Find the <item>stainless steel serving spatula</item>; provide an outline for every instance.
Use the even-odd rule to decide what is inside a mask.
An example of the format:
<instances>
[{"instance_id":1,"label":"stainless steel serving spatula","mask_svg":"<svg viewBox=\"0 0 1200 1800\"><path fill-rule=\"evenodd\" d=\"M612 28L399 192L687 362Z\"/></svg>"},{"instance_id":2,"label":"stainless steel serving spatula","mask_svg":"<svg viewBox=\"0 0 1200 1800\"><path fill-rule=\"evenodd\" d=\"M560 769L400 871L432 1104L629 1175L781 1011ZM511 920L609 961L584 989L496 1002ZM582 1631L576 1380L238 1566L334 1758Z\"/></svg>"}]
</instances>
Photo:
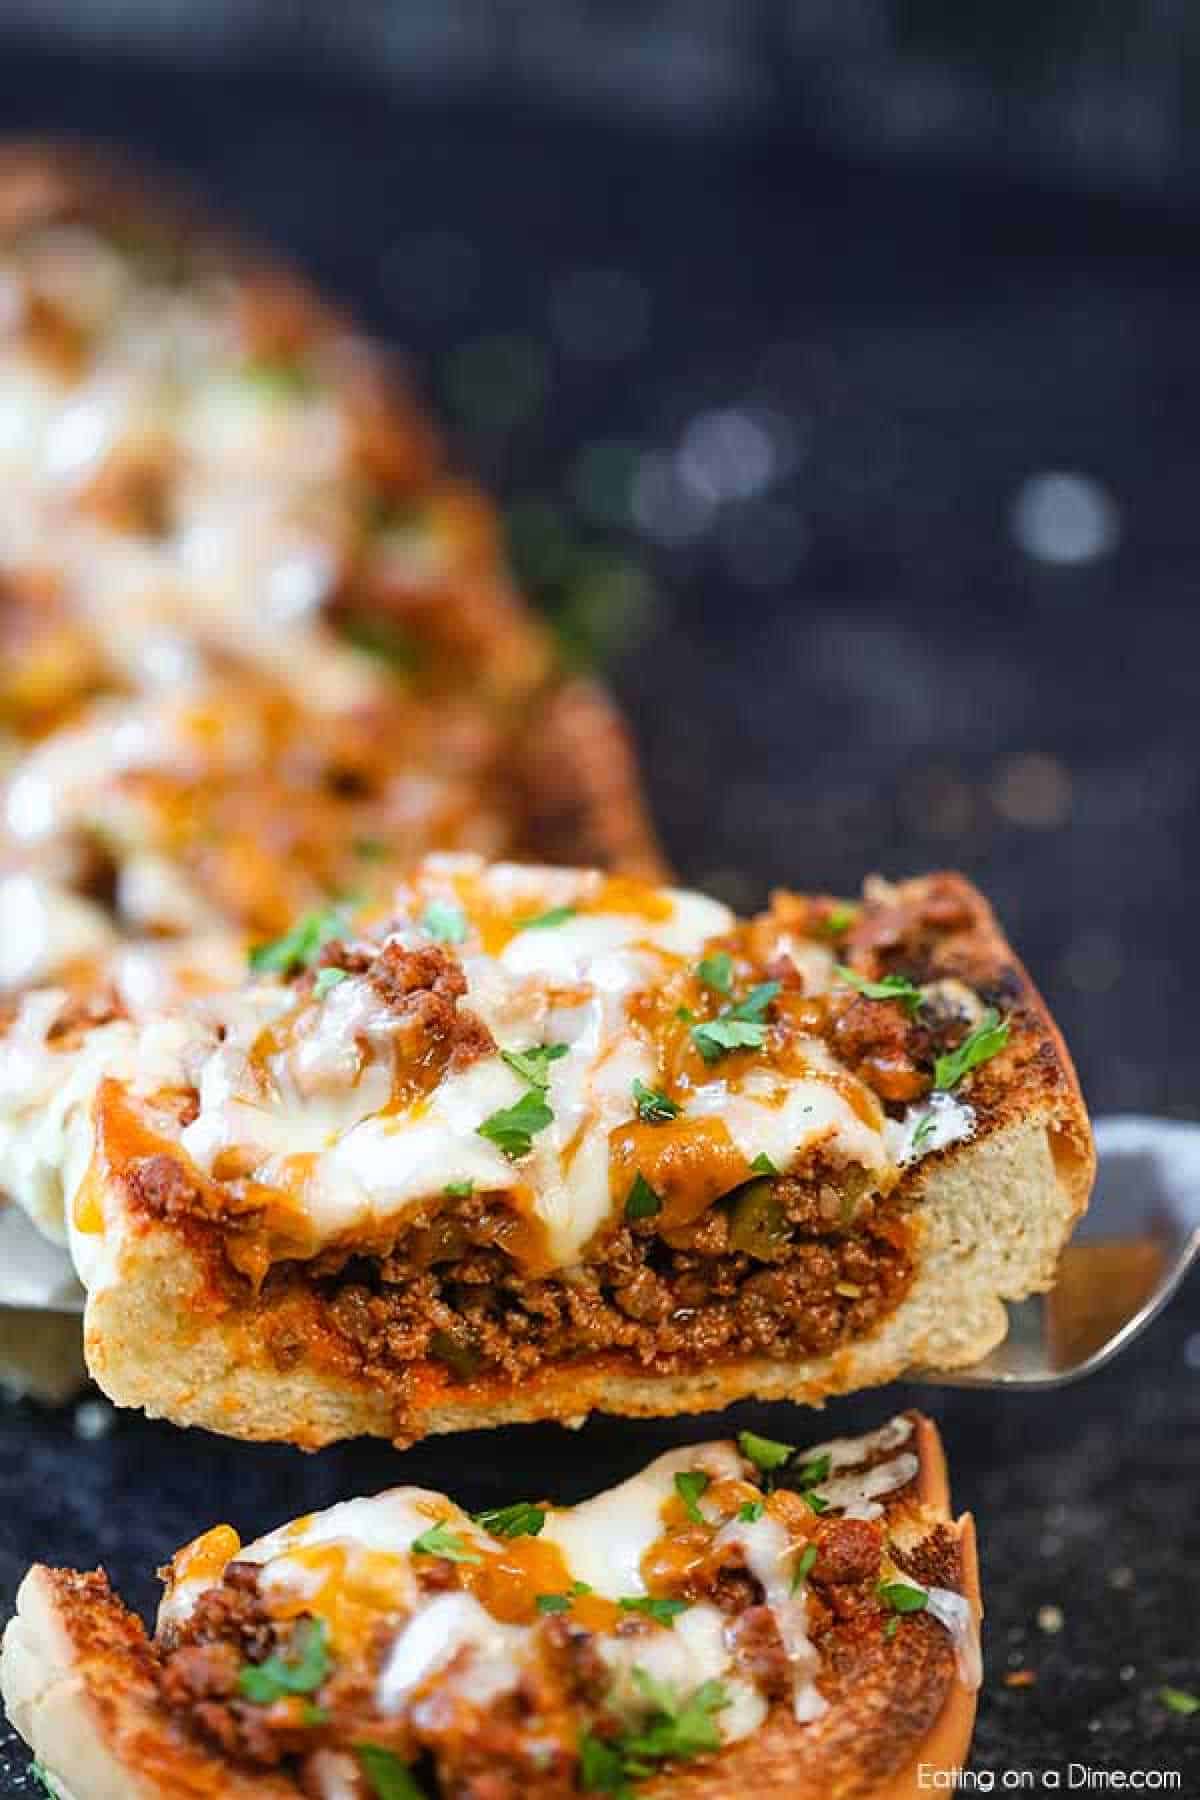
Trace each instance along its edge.
<instances>
[{"instance_id":1,"label":"stainless steel serving spatula","mask_svg":"<svg viewBox=\"0 0 1200 1800\"><path fill-rule=\"evenodd\" d=\"M1048 1293L1010 1306L1007 1339L979 1363L961 1371L914 1372L909 1378L935 1385L981 1388L1046 1388L1062 1385L1100 1368L1134 1340L1167 1303L1200 1251L1200 1124L1120 1114L1095 1121L1100 1171L1089 1211L1060 1260L1055 1286ZM17 1208L0 1209L0 1337L13 1341L19 1315L81 1314L84 1297L65 1252L46 1242Z\"/></svg>"}]
</instances>

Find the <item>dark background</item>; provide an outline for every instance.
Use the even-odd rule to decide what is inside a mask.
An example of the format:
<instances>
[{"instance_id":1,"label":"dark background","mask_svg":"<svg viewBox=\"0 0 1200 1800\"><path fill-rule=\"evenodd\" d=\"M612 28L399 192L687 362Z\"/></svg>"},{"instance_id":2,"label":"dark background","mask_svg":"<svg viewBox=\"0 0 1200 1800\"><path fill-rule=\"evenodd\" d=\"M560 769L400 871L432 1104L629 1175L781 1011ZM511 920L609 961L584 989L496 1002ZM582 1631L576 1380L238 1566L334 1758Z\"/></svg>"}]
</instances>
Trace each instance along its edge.
<instances>
[{"instance_id":1,"label":"dark background","mask_svg":"<svg viewBox=\"0 0 1200 1800\"><path fill-rule=\"evenodd\" d=\"M1193 918L1198 888L1200 289L1188 23L1181 6L948 8L917 4L484 7L77 7L0 1L0 115L7 130L80 131L152 153L289 252L411 358L419 383L451 429L456 453L503 497L525 577L581 653L602 656L632 718L668 850L683 875L745 905L779 882L853 890L865 869L961 865L991 893L1072 1042L1092 1108L1194 1114L1200 1099ZM1118 1367L1067 1394L1019 1398L923 1394L947 1437L959 1501L979 1514L989 1617L976 1766L982 1770L1177 1769L1200 1792L1200 1721L1167 1714L1157 1696L1164 1682L1200 1692L1200 1293L1195 1283ZM470 1505L522 1490L577 1497L663 1446L725 1425L593 1423L579 1436L532 1428L394 1452L358 1445L310 1459L110 1417L0 1403L0 1612L31 1557L106 1567L134 1601L151 1604L153 1564L219 1517L245 1534L350 1493L408 1480L449 1486ZM857 1428L914 1397L904 1392L839 1403L813 1424L783 1408L740 1411L783 1437ZM21 1756L0 1747L0 1781L22 1794ZM976 43L992 10L1005 13L1002 42ZM1044 1606L1062 1609L1061 1631L1038 1625Z\"/></svg>"}]
</instances>

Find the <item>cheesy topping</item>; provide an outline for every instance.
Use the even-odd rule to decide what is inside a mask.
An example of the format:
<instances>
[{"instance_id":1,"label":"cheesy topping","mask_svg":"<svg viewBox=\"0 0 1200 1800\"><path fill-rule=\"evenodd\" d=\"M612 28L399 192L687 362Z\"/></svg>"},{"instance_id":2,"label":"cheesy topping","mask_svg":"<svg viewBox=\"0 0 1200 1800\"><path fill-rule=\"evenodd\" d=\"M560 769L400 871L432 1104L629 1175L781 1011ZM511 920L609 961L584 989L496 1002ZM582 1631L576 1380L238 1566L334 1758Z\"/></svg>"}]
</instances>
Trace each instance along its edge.
<instances>
[{"instance_id":1,"label":"cheesy topping","mask_svg":"<svg viewBox=\"0 0 1200 1800\"><path fill-rule=\"evenodd\" d=\"M763 1491L761 1474L727 1441L670 1451L622 1484L574 1507L525 1506L472 1517L442 1495L421 1488L399 1488L298 1520L244 1547L228 1526L216 1527L174 1557L159 1615L158 1636L173 1642L230 1562L258 1566L257 1590L273 1620L317 1620L333 1662L366 1666L373 1708L381 1719L400 1721L437 1691L441 1704L484 1712L533 1674L545 1653L546 1616L564 1613L576 1634L588 1634L608 1678L602 1705L627 1729L638 1729L666 1695L710 1695L720 1744L745 1739L763 1722L771 1701L750 1663L738 1657L737 1616L707 1597L698 1571L746 1570L771 1616L791 1677L793 1716L804 1725L826 1714L821 1653L809 1633L809 1573L842 1502L830 1494L818 1516L787 1488ZM970 1604L961 1593L909 1583L953 1640L963 1680L978 1682L976 1627ZM829 1448L844 1478L868 1478L885 1437L876 1434ZM925 1529L918 1514L905 1514L898 1527L910 1542ZM912 1422L903 1417L884 1430L895 1443L911 1438ZM447 1573L426 1582L431 1558L440 1558Z\"/></svg>"},{"instance_id":2,"label":"cheesy topping","mask_svg":"<svg viewBox=\"0 0 1200 1800\"><path fill-rule=\"evenodd\" d=\"M515 1220L514 1254L536 1272L568 1268L586 1258L592 1241L642 1204L674 1230L767 1165L783 1176L816 1154L885 1193L899 1175L898 1128L874 1096L806 1026L775 1025L765 1012L728 1051L701 1054L699 1013L736 1017L737 992L710 992L696 970L725 969L715 945L737 943L736 922L725 907L698 894L579 871L551 870L444 855L426 858L383 915L357 920L335 911L325 932L344 930L325 967L299 981L284 968L229 989L219 936L204 970L193 957L174 969L131 948L112 960L125 1018L54 1041L64 997L27 999L0 1050L0 1180L46 1225L68 1235L85 1282L103 1223L77 1203L96 1095L106 1076L121 1084L200 1178L252 1182L266 1256L310 1256L329 1245L389 1244L406 1222L475 1194L499 1196ZM457 1016L472 1020L479 1042L461 1068L418 1028L408 1007L375 972L381 961L436 952L462 974ZM671 1118L645 1124L637 1096L670 1088ZM161 1111L156 1094L195 1092L186 1125ZM171 997L170 1025L153 1008L164 990Z\"/></svg>"}]
</instances>

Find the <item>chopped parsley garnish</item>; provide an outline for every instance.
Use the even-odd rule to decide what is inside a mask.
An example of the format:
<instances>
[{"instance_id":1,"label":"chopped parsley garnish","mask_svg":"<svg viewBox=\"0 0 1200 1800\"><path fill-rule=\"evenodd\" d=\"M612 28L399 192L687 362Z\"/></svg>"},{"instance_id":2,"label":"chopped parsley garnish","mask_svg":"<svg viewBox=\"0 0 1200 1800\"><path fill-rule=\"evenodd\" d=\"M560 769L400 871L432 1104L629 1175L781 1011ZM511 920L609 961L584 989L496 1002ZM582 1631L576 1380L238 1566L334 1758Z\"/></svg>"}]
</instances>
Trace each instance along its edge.
<instances>
[{"instance_id":1,"label":"chopped parsley garnish","mask_svg":"<svg viewBox=\"0 0 1200 1800\"><path fill-rule=\"evenodd\" d=\"M773 1177L778 1176L780 1172L767 1153L762 1152L755 1157L750 1165L753 1172L760 1175Z\"/></svg>"},{"instance_id":2,"label":"chopped parsley garnish","mask_svg":"<svg viewBox=\"0 0 1200 1800\"><path fill-rule=\"evenodd\" d=\"M823 923L823 930L831 937L841 936L853 925L858 916L859 908L850 902L836 907L828 914Z\"/></svg>"},{"instance_id":3,"label":"chopped parsley garnish","mask_svg":"<svg viewBox=\"0 0 1200 1800\"><path fill-rule=\"evenodd\" d=\"M370 615L350 615L342 621L341 630L344 637L357 648L389 666L398 673L410 673L419 661L417 648L412 638L397 621L382 614Z\"/></svg>"},{"instance_id":4,"label":"chopped parsley garnish","mask_svg":"<svg viewBox=\"0 0 1200 1800\"><path fill-rule=\"evenodd\" d=\"M251 948L248 955L249 967L257 973L276 973L287 975L295 970L311 966L321 948L345 928L347 921L347 910L344 902L306 914L286 933L274 940Z\"/></svg>"},{"instance_id":5,"label":"chopped parsley garnish","mask_svg":"<svg viewBox=\"0 0 1200 1800\"><path fill-rule=\"evenodd\" d=\"M570 905L561 905L547 910L542 913L518 921L516 929L523 930L550 928L565 923L576 915L577 908Z\"/></svg>"},{"instance_id":6,"label":"chopped parsley garnish","mask_svg":"<svg viewBox=\"0 0 1200 1800\"><path fill-rule=\"evenodd\" d=\"M632 1091L639 1119L647 1123L665 1123L680 1115L681 1107L662 1091L646 1086L636 1077L632 1084Z\"/></svg>"},{"instance_id":7,"label":"chopped parsley garnish","mask_svg":"<svg viewBox=\"0 0 1200 1800\"><path fill-rule=\"evenodd\" d=\"M274 401L286 401L310 393L316 385L313 374L297 361L265 356L250 360L243 365L241 372L243 380L258 392Z\"/></svg>"},{"instance_id":8,"label":"chopped parsley garnish","mask_svg":"<svg viewBox=\"0 0 1200 1800\"><path fill-rule=\"evenodd\" d=\"M766 1025L764 1018L767 1008L781 988L777 980L757 985L741 1002L721 1010L715 1019L692 1025L691 1034L694 1044L706 1062L714 1062L729 1051L738 1048L761 1049L765 1041Z\"/></svg>"},{"instance_id":9,"label":"chopped parsley garnish","mask_svg":"<svg viewBox=\"0 0 1200 1800\"><path fill-rule=\"evenodd\" d=\"M839 978L869 999L882 1001L895 1000L904 1006L911 1016L915 1015L923 1003L923 996L920 988L908 978L899 974L890 974L877 981L869 980L845 965L838 964L834 967Z\"/></svg>"},{"instance_id":10,"label":"chopped parsley garnish","mask_svg":"<svg viewBox=\"0 0 1200 1800\"><path fill-rule=\"evenodd\" d=\"M383 860L388 854L388 846L382 839L367 837L355 839L352 845L353 853L359 858L365 861L376 861Z\"/></svg>"},{"instance_id":11,"label":"chopped parsley garnish","mask_svg":"<svg viewBox=\"0 0 1200 1800\"><path fill-rule=\"evenodd\" d=\"M813 1487L826 1480L830 1472L832 1459L830 1453L826 1452L808 1460L800 1469L797 1479L799 1488L803 1490Z\"/></svg>"},{"instance_id":12,"label":"chopped parsley garnish","mask_svg":"<svg viewBox=\"0 0 1200 1800\"><path fill-rule=\"evenodd\" d=\"M762 1518L765 1512L765 1503L761 1501L748 1501L739 1506L738 1515L739 1520L748 1523L753 1523Z\"/></svg>"},{"instance_id":13,"label":"chopped parsley garnish","mask_svg":"<svg viewBox=\"0 0 1200 1800\"><path fill-rule=\"evenodd\" d=\"M538 1611L544 1614L555 1614L568 1611L574 1598L593 1592L588 1583L574 1581L568 1591L561 1593L550 1593L540 1594L535 1597L535 1604Z\"/></svg>"},{"instance_id":14,"label":"chopped parsley garnish","mask_svg":"<svg viewBox=\"0 0 1200 1800\"><path fill-rule=\"evenodd\" d=\"M895 1613L901 1615L915 1613L925 1609L928 1601L928 1594L926 1590L903 1581L895 1581L890 1583L882 1582L877 1585L877 1593L882 1602Z\"/></svg>"},{"instance_id":15,"label":"chopped parsley garnish","mask_svg":"<svg viewBox=\"0 0 1200 1800\"><path fill-rule=\"evenodd\" d=\"M697 1503L710 1485L710 1477L702 1471L684 1471L674 1475L674 1485L676 1493L682 1502L688 1518L694 1523L705 1524L706 1520Z\"/></svg>"},{"instance_id":16,"label":"chopped parsley garnish","mask_svg":"<svg viewBox=\"0 0 1200 1800\"><path fill-rule=\"evenodd\" d=\"M322 1619L302 1618L295 1627L286 1654L276 1651L262 1662L243 1666L238 1678L238 1690L242 1697L256 1704L269 1704L285 1696L310 1694L322 1685L329 1673L331 1665L326 1645L326 1628Z\"/></svg>"},{"instance_id":17,"label":"chopped parsley garnish","mask_svg":"<svg viewBox=\"0 0 1200 1800\"><path fill-rule=\"evenodd\" d=\"M738 1434L739 1447L744 1456L763 1472L770 1472L782 1466L795 1452L795 1446L763 1437L749 1431L743 1431Z\"/></svg>"},{"instance_id":18,"label":"chopped parsley garnish","mask_svg":"<svg viewBox=\"0 0 1200 1800\"><path fill-rule=\"evenodd\" d=\"M695 1045L706 1062L713 1063L730 1051L741 1048L761 1049L765 1041L766 1026L760 1023L740 1020L724 1015L714 1020L692 1026L691 1034Z\"/></svg>"},{"instance_id":19,"label":"chopped parsley garnish","mask_svg":"<svg viewBox=\"0 0 1200 1800\"><path fill-rule=\"evenodd\" d=\"M475 1191L475 1182L471 1179L463 1179L446 1183L442 1192L448 1197L459 1198L469 1198Z\"/></svg>"},{"instance_id":20,"label":"chopped parsley garnish","mask_svg":"<svg viewBox=\"0 0 1200 1800\"><path fill-rule=\"evenodd\" d=\"M426 1791L415 1779L409 1767L394 1753L384 1748L369 1744L357 1744L354 1751L373 1789L374 1800L427 1800Z\"/></svg>"},{"instance_id":21,"label":"chopped parsley garnish","mask_svg":"<svg viewBox=\"0 0 1200 1800\"><path fill-rule=\"evenodd\" d=\"M438 942L461 943L467 938L469 931L468 922L461 908L449 900L436 898L429 902L419 922L427 933Z\"/></svg>"},{"instance_id":22,"label":"chopped parsley garnish","mask_svg":"<svg viewBox=\"0 0 1200 1800\"><path fill-rule=\"evenodd\" d=\"M321 999L325 997L331 989L348 978L348 971L330 965L319 970L314 981L313 992L314 998Z\"/></svg>"},{"instance_id":23,"label":"chopped parsley garnish","mask_svg":"<svg viewBox=\"0 0 1200 1800\"><path fill-rule=\"evenodd\" d=\"M936 1128L937 1119L935 1113L929 1112L922 1117L912 1135L910 1148L913 1153L921 1151L926 1147Z\"/></svg>"},{"instance_id":24,"label":"chopped parsley garnish","mask_svg":"<svg viewBox=\"0 0 1200 1800\"><path fill-rule=\"evenodd\" d=\"M801 1584L807 1580L817 1560L818 1550L816 1544L808 1543L798 1558L793 1574L791 1587L793 1592L797 1591Z\"/></svg>"},{"instance_id":25,"label":"chopped parsley garnish","mask_svg":"<svg viewBox=\"0 0 1200 1800\"><path fill-rule=\"evenodd\" d=\"M720 1682L706 1681L684 1701L680 1701L667 1686L638 1667L632 1673L644 1696L657 1710L641 1732L628 1741L628 1749L635 1757L660 1759L673 1758L686 1759L720 1747L720 1733L712 1715L729 1705L729 1698Z\"/></svg>"},{"instance_id":26,"label":"chopped parsley garnish","mask_svg":"<svg viewBox=\"0 0 1200 1800\"><path fill-rule=\"evenodd\" d=\"M895 1637L899 1629L901 1621L899 1614L893 1614L889 1619L884 1630L884 1636L885 1640L890 1641Z\"/></svg>"},{"instance_id":27,"label":"chopped parsley garnish","mask_svg":"<svg viewBox=\"0 0 1200 1800\"><path fill-rule=\"evenodd\" d=\"M523 1536L537 1536L542 1531L546 1516L545 1509L528 1502L519 1502L497 1509L488 1509L473 1515L475 1523L492 1534L507 1539L513 1539Z\"/></svg>"},{"instance_id":28,"label":"chopped parsley garnish","mask_svg":"<svg viewBox=\"0 0 1200 1800\"><path fill-rule=\"evenodd\" d=\"M634 1221L655 1216L662 1211L662 1200L646 1180L642 1174L638 1171L630 1188L625 1204L624 1215L627 1221Z\"/></svg>"},{"instance_id":29,"label":"chopped parsley garnish","mask_svg":"<svg viewBox=\"0 0 1200 1800\"><path fill-rule=\"evenodd\" d=\"M476 1550L472 1549L445 1519L439 1520L423 1533L412 1541L410 1548L411 1554L437 1556L456 1563L481 1563L482 1557Z\"/></svg>"},{"instance_id":30,"label":"chopped parsley garnish","mask_svg":"<svg viewBox=\"0 0 1200 1800\"><path fill-rule=\"evenodd\" d=\"M732 958L728 952L718 951L700 961L697 967L698 978L708 987L728 996L732 989L733 967Z\"/></svg>"},{"instance_id":31,"label":"chopped parsley garnish","mask_svg":"<svg viewBox=\"0 0 1200 1800\"><path fill-rule=\"evenodd\" d=\"M1163 1705L1171 1712L1181 1716L1190 1716L1200 1713L1200 1697L1188 1691L1170 1686L1160 1688L1159 1697Z\"/></svg>"},{"instance_id":32,"label":"chopped parsley garnish","mask_svg":"<svg viewBox=\"0 0 1200 1800\"><path fill-rule=\"evenodd\" d=\"M678 1615L689 1609L690 1603L680 1599L647 1595L620 1597L618 1604L622 1610L642 1613L665 1626L671 1626Z\"/></svg>"},{"instance_id":33,"label":"chopped parsley garnish","mask_svg":"<svg viewBox=\"0 0 1200 1800\"><path fill-rule=\"evenodd\" d=\"M997 1009L989 1006L973 1031L955 1051L937 1057L934 1072L934 1087L940 1091L950 1091L971 1071L997 1054L1007 1045L1010 1029L1010 1020L1001 1017Z\"/></svg>"},{"instance_id":34,"label":"chopped parsley garnish","mask_svg":"<svg viewBox=\"0 0 1200 1800\"><path fill-rule=\"evenodd\" d=\"M548 1087L549 1079L548 1065L566 1055L568 1051L568 1045L560 1043L547 1045L535 1045L524 1051L501 1050L501 1056L505 1063L532 1088L544 1090Z\"/></svg>"},{"instance_id":35,"label":"chopped parsley garnish","mask_svg":"<svg viewBox=\"0 0 1200 1800\"><path fill-rule=\"evenodd\" d=\"M824 1514L829 1508L830 1503L822 1496L814 1490L801 1490L801 1496L812 1512L818 1515Z\"/></svg>"},{"instance_id":36,"label":"chopped parsley garnish","mask_svg":"<svg viewBox=\"0 0 1200 1800\"><path fill-rule=\"evenodd\" d=\"M655 1772L655 1765L669 1759L686 1760L720 1747L720 1734L713 1715L730 1703L724 1687L716 1681L705 1682L683 1700L641 1668L634 1667L633 1677L653 1710L643 1729L610 1739L601 1738L586 1730L579 1738L580 1780L584 1792L610 1794L618 1800L629 1800L632 1790L629 1783L647 1778Z\"/></svg>"},{"instance_id":37,"label":"chopped parsley garnish","mask_svg":"<svg viewBox=\"0 0 1200 1800\"><path fill-rule=\"evenodd\" d=\"M531 1089L511 1107L499 1110L485 1119L477 1129L477 1134L494 1143L508 1159L515 1160L528 1154L532 1146L532 1137L552 1123L554 1115L539 1089Z\"/></svg>"}]
</instances>

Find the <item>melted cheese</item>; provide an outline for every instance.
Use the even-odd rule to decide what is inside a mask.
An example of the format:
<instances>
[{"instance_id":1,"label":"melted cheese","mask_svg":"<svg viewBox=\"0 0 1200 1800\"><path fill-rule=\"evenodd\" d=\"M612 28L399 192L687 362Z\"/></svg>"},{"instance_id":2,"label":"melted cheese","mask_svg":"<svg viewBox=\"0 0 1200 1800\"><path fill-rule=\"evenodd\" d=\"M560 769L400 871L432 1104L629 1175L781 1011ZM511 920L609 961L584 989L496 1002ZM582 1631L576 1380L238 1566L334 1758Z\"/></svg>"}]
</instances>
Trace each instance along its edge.
<instances>
[{"instance_id":1,"label":"melted cheese","mask_svg":"<svg viewBox=\"0 0 1200 1800\"><path fill-rule=\"evenodd\" d=\"M683 1699L707 1683L720 1683L724 1703L714 1715L723 1741L736 1741L756 1730L768 1713L768 1700L736 1661L729 1617L709 1601L693 1603L667 1623L614 1607L610 1602L646 1594L642 1563L652 1544L682 1524L674 1477L688 1470L708 1473L713 1487L701 1503L712 1534L706 1559L745 1567L762 1589L792 1670L792 1714L801 1725L821 1719L828 1707L819 1690L820 1655L809 1634L807 1585L793 1586L796 1560L808 1539L790 1535L784 1515L768 1510L752 1521L739 1516L750 1468L730 1442L718 1441L670 1452L613 1489L573 1507L547 1507L540 1535L510 1541L493 1537L445 1497L420 1488L398 1488L294 1521L243 1548L229 1527L217 1527L174 1557L159 1620L159 1632L175 1633L232 1558L260 1564L260 1589L274 1617L316 1616L325 1622L335 1657L369 1657L379 1712L396 1720L434 1691L484 1713L535 1666L545 1625L524 1595L522 1612L507 1615L486 1575L489 1565L528 1570L537 1591L585 1583L593 1592L577 1602L572 1627L587 1633L609 1676L603 1703L635 1729L655 1707L645 1678ZM926 1590L928 1611L948 1631L964 1682L978 1680L978 1643L968 1600L950 1589ZM436 1522L453 1534L453 1548L464 1557L455 1586L422 1588L412 1542ZM827 1450L844 1474L908 1438L912 1422L900 1418L869 1438L836 1441ZM339 1772L333 1751L328 1776L336 1794Z\"/></svg>"},{"instance_id":2,"label":"melted cheese","mask_svg":"<svg viewBox=\"0 0 1200 1800\"><path fill-rule=\"evenodd\" d=\"M779 1520L766 1513L751 1522L733 1518L717 1535L715 1546L735 1546L743 1552L746 1566L762 1587L764 1600L772 1614L791 1669L794 1717L801 1724L820 1718L829 1708L814 1683L821 1659L807 1632L807 1585L803 1582L793 1590L796 1547Z\"/></svg>"},{"instance_id":3,"label":"melted cheese","mask_svg":"<svg viewBox=\"0 0 1200 1800\"><path fill-rule=\"evenodd\" d=\"M30 872L0 877L0 990L15 990L51 982L75 961L101 954L113 942L113 931L102 909L44 876Z\"/></svg>"},{"instance_id":4,"label":"melted cheese","mask_svg":"<svg viewBox=\"0 0 1200 1800\"><path fill-rule=\"evenodd\" d=\"M674 1480L677 1473L698 1469L714 1480L740 1475L746 1466L731 1444L720 1442L669 1452L624 1483L572 1508L551 1510L547 1516L542 1536L559 1547L574 1577L586 1581L594 1591L612 1600L647 1592L641 1570L642 1557L663 1531L663 1507L675 1493Z\"/></svg>"},{"instance_id":5,"label":"melted cheese","mask_svg":"<svg viewBox=\"0 0 1200 1800\"><path fill-rule=\"evenodd\" d=\"M461 1005L488 1026L496 1051L403 1087L413 1042L413 1023L362 974L352 973L317 996L268 978L229 991L236 942L210 930L177 950L136 948L113 953L109 969L133 1015L135 1034L91 1034L67 1064L60 1053L43 1062L55 1077L21 1095L0 1080L0 1138L8 1134L13 1192L43 1219L54 1216L53 1182L70 1195L61 1166L31 1197L17 1140L37 1136L36 1161L61 1137L61 1102L50 1093L68 1068L69 1104L78 1106L106 1073L148 1094L165 1083L138 1063L154 1061L153 1006L165 1003L188 1021L188 1080L199 1089L196 1116L178 1135L182 1149L206 1175L249 1174L270 1194L280 1243L314 1252L329 1243L385 1239L454 1188L499 1193L533 1228L523 1253L545 1272L576 1266L623 1202L626 1177L619 1135L635 1123L634 1086L660 1082L657 1042L644 1022L646 1000L662 984L687 978L713 936L732 927L728 910L700 896L573 871L486 864L474 856L429 857L396 899L397 912L353 944L356 953L369 958L389 943L406 952L429 946L428 908L454 906L466 932L458 952L467 990ZM722 1126L720 1168L698 1132L695 1180L706 1204L724 1192L764 1153L784 1172L816 1147L870 1171L886 1188L893 1176L888 1122L872 1094L839 1066L820 1039L792 1039L785 1070L758 1053L712 1064L708 1078L680 1091L679 1133L706 1120ZM512 1159L487 1133L488 1122L539 1092L551 1116ZM185 916L190 896L171 889L170 867L148 860L144 912ZM504 1057L554 1045L540 1091ZM546 926L527 921L556 908L564 915ZM72 943L64 925L52 959ZM54 1116L38 1124L39 1093ZM33 926L21 957L32 958Z\"/></svg>"}]
</instances>

